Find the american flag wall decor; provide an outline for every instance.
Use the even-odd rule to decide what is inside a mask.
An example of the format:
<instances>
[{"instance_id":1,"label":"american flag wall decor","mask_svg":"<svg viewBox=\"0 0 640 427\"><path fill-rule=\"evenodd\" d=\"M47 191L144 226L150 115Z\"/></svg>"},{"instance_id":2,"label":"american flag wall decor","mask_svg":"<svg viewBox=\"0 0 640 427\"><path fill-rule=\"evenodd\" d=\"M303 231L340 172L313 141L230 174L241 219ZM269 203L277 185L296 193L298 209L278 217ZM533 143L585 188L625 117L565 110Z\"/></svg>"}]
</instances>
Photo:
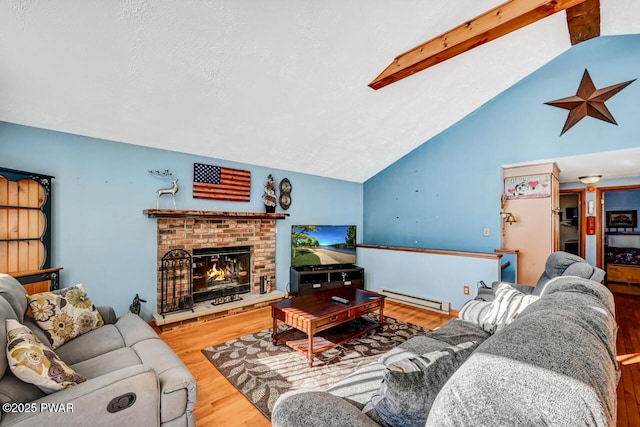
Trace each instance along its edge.
<instances>
[{"instance_id":1,"label":"american flag wall decor","mask_svg":"<svg viewBox=\"0 0 640 427\"><path fill-rule=\"evenodd\" d=\"M249 171L202 164L198 163L194 163L194 173L193 198L225 200L250 202L251 177L251 172Z\"/></svg>"}]
</instances>

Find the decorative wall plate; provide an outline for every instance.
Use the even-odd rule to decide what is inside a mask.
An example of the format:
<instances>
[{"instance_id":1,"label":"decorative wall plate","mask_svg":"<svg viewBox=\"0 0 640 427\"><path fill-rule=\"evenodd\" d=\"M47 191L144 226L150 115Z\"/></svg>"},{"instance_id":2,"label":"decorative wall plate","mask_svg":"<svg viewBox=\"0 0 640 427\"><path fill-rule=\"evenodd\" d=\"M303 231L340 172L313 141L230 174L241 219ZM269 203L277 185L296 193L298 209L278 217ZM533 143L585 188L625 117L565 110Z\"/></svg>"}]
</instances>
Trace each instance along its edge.
<instances>
[{"instance_id":1,"label":"decorative wall plate","mask_svg":"<svg viewBox=\"0 0 640 427\"><path fill-rule=\"evenodd\" d=\"M292 186L288 178L283 178L280 183L280 195L279 199L280 205L282 209L286 210L290 207L291 203L291 198L290 193L292 190Z\"/></svg>"}]
</instances>

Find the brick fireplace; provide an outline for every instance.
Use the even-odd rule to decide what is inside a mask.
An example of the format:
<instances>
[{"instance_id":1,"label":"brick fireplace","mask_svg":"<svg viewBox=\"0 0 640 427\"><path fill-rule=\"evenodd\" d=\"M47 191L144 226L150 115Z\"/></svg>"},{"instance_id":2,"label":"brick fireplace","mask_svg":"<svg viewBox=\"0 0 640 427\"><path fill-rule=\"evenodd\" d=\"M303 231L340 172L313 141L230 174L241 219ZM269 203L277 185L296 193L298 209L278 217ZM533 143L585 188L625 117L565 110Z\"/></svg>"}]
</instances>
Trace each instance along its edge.
<instances>
[{"instance_id":1,"label":"brick fireplace","mask_svg":"<svg viewBox=\"0 0 640 427\"><path fill-rule=\"evenodd\" d=\"M143 213L157 220L157 288L158 313L153 318L160 327L173 323L185 323L196 320L205 320L215 318L267 304L274 299L284 298L287 293L277 292L261 293L261 280L264 292L265 285L269 285L271 290L275 290L275 276L276 220L286 218L287 214L169 210L148 209ZM212 301L196 301L192 308L180 310L174 314L162 313L162 303L168 299L163 293L162 259L169 252L177 249L183 250L195 257L207 251L239 247L246 248L250 255L250 266L247 283L242 288L242 298L230 299L228 304L220 304L220 298L212 296ZM193 283L190 283L189 298L193 301ZM174 322L170 318L179 319ZM175 289L169 288L175 293Z\"/></svg>"}]
</instances>

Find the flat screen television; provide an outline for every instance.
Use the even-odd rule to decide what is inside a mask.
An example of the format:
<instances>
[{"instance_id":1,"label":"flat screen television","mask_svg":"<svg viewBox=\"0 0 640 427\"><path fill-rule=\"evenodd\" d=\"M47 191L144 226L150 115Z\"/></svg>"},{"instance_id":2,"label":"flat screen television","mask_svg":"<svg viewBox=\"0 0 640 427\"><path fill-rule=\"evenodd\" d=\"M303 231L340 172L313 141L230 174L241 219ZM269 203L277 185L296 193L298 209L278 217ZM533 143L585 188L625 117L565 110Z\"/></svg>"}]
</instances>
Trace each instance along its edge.
<instances>
[{"instance_id":1,"label":"flat screen television","mask_svg":"<svg viewBox=\"0 0 640 427\"><path fill-rule=\"evenodd\" d=\"M293 225L291 229L291 266L298 267L331 266L356 264L356 225Z\"/></svg>"}]
</instances>

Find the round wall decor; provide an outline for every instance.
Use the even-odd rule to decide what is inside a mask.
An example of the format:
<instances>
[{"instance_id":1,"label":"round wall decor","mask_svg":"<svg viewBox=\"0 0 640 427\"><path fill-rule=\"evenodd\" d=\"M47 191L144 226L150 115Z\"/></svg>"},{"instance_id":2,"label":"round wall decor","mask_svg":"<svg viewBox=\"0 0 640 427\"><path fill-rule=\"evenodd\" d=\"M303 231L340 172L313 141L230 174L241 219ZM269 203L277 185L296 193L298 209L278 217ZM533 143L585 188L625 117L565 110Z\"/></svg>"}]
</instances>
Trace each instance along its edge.
<instances>
[{"instance_id":1,"label":"round wall decor","mask_svg":"<svg viewBox=\"0 0 640 427\"><path fill-rule=\"evenodd\" d=\"M290 194L292 190L292 186L288 178L283 178L280 183L280 195L279 199L280 205L282 209L286 210L290 207L291 203L291 198Z\"/></svg>"}]
</instances>

